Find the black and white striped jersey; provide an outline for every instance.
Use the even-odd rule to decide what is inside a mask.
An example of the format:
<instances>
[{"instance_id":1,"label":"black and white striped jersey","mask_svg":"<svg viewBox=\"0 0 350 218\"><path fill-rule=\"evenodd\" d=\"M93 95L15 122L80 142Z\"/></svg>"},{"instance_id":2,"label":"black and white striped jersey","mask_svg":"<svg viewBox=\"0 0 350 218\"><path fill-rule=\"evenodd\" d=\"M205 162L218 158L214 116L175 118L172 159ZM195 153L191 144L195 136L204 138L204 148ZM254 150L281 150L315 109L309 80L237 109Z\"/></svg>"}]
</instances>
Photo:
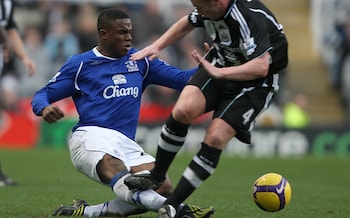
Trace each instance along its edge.
<instances>
[{"instance_id":1,"label":"black and white striped jersey","mask_svg":"<svg viewBox=\"0 0 350 218\"><path fill-rule=\"evenodd\" d=\"M0 27L2 27L7 30L10 29L15 28L17 27L13 17L14 6L14 2L11 0L0 0Z\"/></svg>"},{"instance_id":2,"label":"black and white striped jersey","mask_svg":"<svg viewBox=\"0 0 350 218\"><path fill-rule=\"evenodd\" d=\"M218 66L235 66L240 65L250 60L258 57L266 52L270 52L272 58L272 62L270 66L270 73L276 73L285 68L288 62L287 48L288 44L283 30L283 26L278 23L273 13L262 3L258 0L232 0L223 18L218 20L211 20L200 15L195 8L188 17L189 23L196 27L204 27L213 41L216 52L215 58L210 60Z\"/></svg>"}]
</instances>

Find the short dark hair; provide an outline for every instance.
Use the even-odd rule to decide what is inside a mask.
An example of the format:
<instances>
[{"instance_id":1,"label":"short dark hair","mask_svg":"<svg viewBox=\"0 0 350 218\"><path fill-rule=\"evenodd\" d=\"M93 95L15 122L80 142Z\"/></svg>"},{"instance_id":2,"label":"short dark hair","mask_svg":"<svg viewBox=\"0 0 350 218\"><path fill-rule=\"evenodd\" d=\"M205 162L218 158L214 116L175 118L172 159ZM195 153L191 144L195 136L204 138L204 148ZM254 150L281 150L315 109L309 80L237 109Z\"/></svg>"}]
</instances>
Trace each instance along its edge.
<instances>
[{"instance_id":1,"label":"short dark hair","mask_svg":"<svg viewBox=\"0 0 350 218\"><path fill-rule=\"evenodd\" d=\"M101 29L107 29L112 21L114 21L117 19L124 19L128 18L130 19L129 15L125 12L121 10L112 8L108 8L110 9L105 9L101 11L98 17L97 25L97 29L98 31Z\"/></svg>"}]
</instances>

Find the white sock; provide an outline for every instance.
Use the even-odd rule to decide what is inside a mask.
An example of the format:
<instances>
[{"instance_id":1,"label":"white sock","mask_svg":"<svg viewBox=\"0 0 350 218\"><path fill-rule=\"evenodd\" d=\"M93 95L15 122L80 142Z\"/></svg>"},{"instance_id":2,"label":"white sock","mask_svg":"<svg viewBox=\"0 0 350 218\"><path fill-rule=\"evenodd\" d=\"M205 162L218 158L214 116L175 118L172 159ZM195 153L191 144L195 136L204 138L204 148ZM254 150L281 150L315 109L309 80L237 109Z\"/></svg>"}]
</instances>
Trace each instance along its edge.
<instances>
[{"instance_id":1,"label":"white sock","mask_svg":"<svg viewBox=\"0 0 350 218\"><path fill-rule=\"evenodd\" d=\"M149 190L139 191L137 191L132 194L131 197L132 200L135 204L145 208L148 210L157 212L160 207L162 206L166 199L166 198L161 195L155 191L151 189L147 189Z\"/></svg>"},{"instance_id":2,"label":"white sock","mask_svg":"<svg viewBox=\"0 0 350 218\"><path fill-rule=\"evenodd\" d=\"M113 180L114 180L114 184L112 184L112 188L118 197L126 201L127 202L133 203L141 208L145 208L148 210L154 211L158 211L158 210L165 201L167 199L161 195L153 190L149 189L150 190L132 192L129 189L124 183L125 178L131 174L129 173L121 173L120 175L116 175Z\"/></svg>"},{"instance_id":3,"label":"white sock","mask_svg":"<svg viewBox=\"0 0 350 218\"><path fill-rule=\"evenodd\" d=\"M138 206L131 203L128 203L123 200L119 198L117 198L101 204L95 205L87 206L84 211L84 216L87 217L111 216L126 216L138 214L143 213L148 211L145 209L143 209Z\"/></svg>"},{"instance_id":4,"label":"white sock","mask_svg":"<svg viewBox=\"0 0 350 218\"><path fill-rule=\"evenodd\" d=\"M119 198L117 198L101 204L86 206L84 212L83 216L86 217L93 217L110 216L123 217L144 213L148 211L152 211L157 212L164 202L153 201L151 200L154 204L153 205L153 209L146 209L143 207L141 208L133 203L130 203L126 202ZM184 204L181 204L178 209L179 211L183 206Z\"/></svg>"},{"instance_id":5,"label":"white sock","mask_svg":"<svg viewBox=\"0 0 350 218\"><path fill-rule=\"evenodd\" d=\"M131 202L131 197L132 193L129 189L124 183L125 178L132 174L123 172L117 175L111 180L114 181L114 185L112 181L111 187L112 185L112 189L117 196L123 200L127 202Z\"/></svg>"}]
</instances>

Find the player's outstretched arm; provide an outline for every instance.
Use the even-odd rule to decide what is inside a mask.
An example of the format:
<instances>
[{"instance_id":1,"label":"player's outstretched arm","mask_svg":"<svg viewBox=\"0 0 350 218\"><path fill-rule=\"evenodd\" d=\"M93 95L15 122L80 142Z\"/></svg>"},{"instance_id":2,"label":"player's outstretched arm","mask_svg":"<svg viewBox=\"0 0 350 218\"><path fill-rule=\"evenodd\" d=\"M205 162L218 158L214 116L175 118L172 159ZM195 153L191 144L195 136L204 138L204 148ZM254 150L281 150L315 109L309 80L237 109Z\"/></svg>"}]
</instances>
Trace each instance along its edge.
<instances>
[{"instance_id":1,"label":"player's outstretched arm","mask_svg":"<svg viewBox=\"0 0 350 218\"><path fill-rule=\"evenodd\" d=\"M32 76L35 74L36 68L35 64L34 63L29 57L24 47L22 39L17 29L13 28L13 29L8 30L8 38L11 42L11 46L13 47L14 54L15 53L23 63L28 72L29 77L30 76Z\"/></svg>"},{"instance_id":2,"label":"player's outstretched arm","mask_svg":"<svg viewBox=\"0 0 350 218\"><path fill-rule=\"evenodd\" d=\"M241 65L237 66L225 67L219 68L214 66L195 50L190 54L213 78L239 81L243 81L252 80L260 78L267 76L269 68L270 58L271 58L269 52L264 53L262 56L251 60Z\"/></svg>"},{"instance_id":3,"label":"player's outstretched arm","mask_svg":"<svg viewBox=\"0 0 350 218\"><path fill-rule=\"evenodd\" d=\"M188 23L187 16L185 16L181 18L175 23L158 39L150 45L139 51L131 55L131 60L139 60L143 58L148 57L150 61L157 57L160 51L166 47L174 43L185 36L186 35L193 30L194 27Z\"/></svg>"},{"instance_id":4,"label":"player's outstretched arm","mask_svg":"<svg viewBox=\"0 0 350 218\"><path fill-rule=\"evenodd\" d=\"M156 58L161 50L156 44L155 42L148 46L147 46L141 50L137 52L132 54L130 59L133 60L139 60L144 58L147 57L150 59L148 60L152 60Z\"/></svg>"}]
</instances>

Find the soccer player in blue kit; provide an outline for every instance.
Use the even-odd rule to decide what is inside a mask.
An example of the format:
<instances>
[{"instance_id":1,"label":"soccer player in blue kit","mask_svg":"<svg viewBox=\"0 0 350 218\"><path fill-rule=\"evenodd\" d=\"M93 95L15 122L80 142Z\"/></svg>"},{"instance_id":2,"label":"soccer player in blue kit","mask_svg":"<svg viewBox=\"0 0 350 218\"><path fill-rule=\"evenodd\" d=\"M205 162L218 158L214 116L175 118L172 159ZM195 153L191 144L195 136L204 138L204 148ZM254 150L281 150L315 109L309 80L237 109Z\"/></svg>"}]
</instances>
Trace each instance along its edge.
<instances>
[{"instance_id":1,"label":"soccer player in blue kit","mask_svg":"<svg viewBox=\"0 0 350 218\"><path fill-rule=\"evenodd\" d=\"M64 117L63 111L53 103L68 97L72 97L79 115L79 121L73 128L73 132L69 142L69 150L74 167L79 171L95 181L110 186L118 198L96 205L88 205L84 200L79 200L70 206L61 206L54 211L53 215L68 216L123 216L158 210L172 190L172 185L168 179L162 187L156 191L151 189L143 191L129 191L123 180L130 174L152 169L155 159L144 151L134 140L139 116L142 92L149 84L157 84L179 90L183 88L196 69L184 71L168 65L159 59L150 61L146 58L135 61L130 60L130 55L137 51L131 47L132 35L132 23L130 18L125 12L115 9L105 9L99 15L97 25L99 40L97 46L91 50L81 54L70 57L48 84L35 93L32 102L33 112L38 116L42 116L45 121L53 123ZM179 208L179 217L209 217L214 212L212 207L201 208L196 206L181 204Z\"/></svg>"},{"instance_id":2,"label":"soccer player in blue kit","mask_svg":"<svg viewBox=\"0 0 350 218\"><path fill-rule=\"evenodd\" d=\"M132 175L124 180L130 189L142 189L156 187L164 181L167 170L185 141L189 126L195 119L206 112L213 111L213 118L204 137L201 148L188 165L174 191L167 199L164 205L159 211L159 218L167 218L177 216L177 206L183 202L207 179L215 172L222 152L230 140L234 137L245 143L250 143L251 133L256 117L268 107L274 94L278 91L279 72L283 70L288 64L288 44L282 26L277 21L273 13L259 0L191 0L194 10L187 16L182 17L167 30L163 35L150 45L132 55L132 61L149 56L150 60L155 57L159 51L181 38L196 28L204 28L213 41L214 45L204 58L195 51L190 54L199 63L200 67L182 91L174 107L170 116L163 127L160 135L155 165L150 174L144 174Z\"/></svg>"}]
</instances>

